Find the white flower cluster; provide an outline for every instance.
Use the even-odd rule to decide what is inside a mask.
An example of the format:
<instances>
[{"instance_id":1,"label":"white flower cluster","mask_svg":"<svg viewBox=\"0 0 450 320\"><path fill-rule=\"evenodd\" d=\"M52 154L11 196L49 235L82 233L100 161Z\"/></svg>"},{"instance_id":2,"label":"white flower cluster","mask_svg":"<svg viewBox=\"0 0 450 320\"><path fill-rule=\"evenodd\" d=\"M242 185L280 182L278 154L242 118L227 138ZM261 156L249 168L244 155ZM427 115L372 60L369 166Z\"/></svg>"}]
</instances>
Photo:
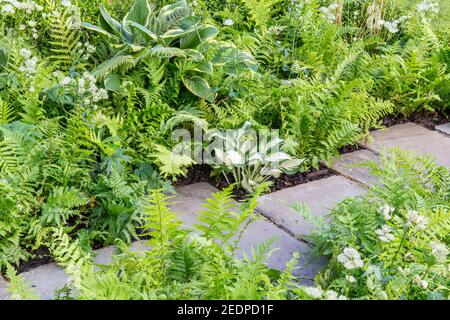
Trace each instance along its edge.
<instances>
[{"instance_id":1,"label":"white flower cluster","mask_svg":"<svg viewBox=\"0 0 450 320\"><path fill-rule=\"evenodd\" d=\"M336 9L337 9L339 5L337 3L333 3L326 7L321 7L320 10L325 16L327 20L331 22L335 22L336 20Z\"/></svg>"},{"instance_id":2,"label":"white flower cluster","mask_svg":"<svg viewBox=\"0 0 450 320\"><path fill-rule=\"evenodd\" d=\"M278 26L276 25L274 26L270 26L267 31L268 31L268 33L273 35L278 36L283 32L286 27L282 26Z\"/></svg>"},{"instance_id":3,"label":"white flower cluster","mask_svg":"<svg viewBox=\"0 0 450 320\"><path fill-rule=\"evenodd\" d=\"M16 11L20 11L22 10L26 12L28 14L32 14L34 10L35 11L42 11L43 7L40 5L32 1L21 2L16 0L0 0L0 4L2 4L1 12L8 15L11 15L16 13Z\"/></svg>"},{"instance_id":4,"label":"white flower cluster","mask_svg":"<svg viewBox=\"0 0 450 320\"><path fill-rule=\"evenodd\" d=\"M87 60L92 56L92 54L96 52L96 48L95 46L88 43L89 42L84 43L84 46L81 42L77 42L77 47L80 48L80 55L82 55L82 59L86 61Z\"/></svg>"},{"instance_id":5,"label":"white flower cluster","mask_svg":"<svg viewBox=\"0 0 450 320\"><path fill-rule=\"evenodd\" d=\"M417 9L418 11L423 13L427 12L438 13L439 9L439 5L437 2L433 2L428 0L425 0L417 4Z\"/></svg>"},{"instance_id":6,"label":"white flower cluster","mask_svg":"<svg viewBox=\"0 0 450 320\"><path fill-rule=\"evenodd\" d=\"M350 247L348 247L344 249L342 253L341 253L337 256L337 260L347 269L361 268L364 264L362 260L361 259L359 252L355 249Z\"/></svg>"},{"instance_id":7,"label":"white flower cluster","mask_svg":"<svg viewBox=\"0 0 450 320\"><path fill-rule=\"evenodd\" d=\"M74 85L76 86L76 90L79 96L82 100L82 104L85 106L91 105L92 103L96 103L102 100L108 99L108 94L106 90L101 88L98 88L96 84L97 80L93 75L86 71L81 77L76 80L69 77L65 77L60 81L60 85L65 86Z\"/></svg>"},{"instance_id":8,"label":"white flower cluster","mask_svg":"<svg viewBox=\"0 0 450 320\"><path fill-rule=\"evenodd\" d=\"M414 275L412 281L412 283L418 286L422 289L427 289L428 287L428 283L427 281L422 279L419 275Z\"/></svg>"},{"instance_id":9,"label":"white flower cluster","mask_svg":"<svg viewBox=\"0 0 450 320\"><path fill-rule=\"evenodd\" d=\"M395 238L396 237L392 234L393 230L390 226L386 225L383 225L381 229L378 229L375 231L378 235L380 240L384 242L389 242L394 240Z\"/></svg>"},{"instance_id":10,"label":"white flower cluster","mask_svg":"<svg viewBox=\"0 0 450 320\"><path fill-rule=\"evenodd\" d=\"M225 19L223 22L223 25L227 26L231 26L234 25L234 21L232 19L228 18L229 19Z\"/></svg>"},{"instance_id":11,"label":"white flower cluster","mask_svg":"<svg viewBox=\"0 0 450 320\"><path fill-rule=\"evenodd\" d=\"M389 220L393 217L391 215L395 210L396 209L392 207L387 204L385 204L378 210L380 214L382 214L385 220Z\"/></svg>"},{"instance_id":12,"label":"white flower cluster","mask_svg":"<svg viewBox=\"0 0 450 320\"><path fill-rule=\"evenodd\" d=\"M449 253L449 250L445 244L438 242L430 242L430 247L432 251L432 254L435 258L437 263L440 264L444 263L446 260Z\"/></svg>"},{"instance_id":13,"label":"white flower cluster","mask_svg":"<svg viewBox=\"0 0 450 320\"><path fill-rule=\"evenodd\" d=\"M29 50L25 48L24 48L20 50L20 54L23 58L24 60L23 65L19 66L19 71L23 73L28 77L33 75L36 74L37 70L37 64L38 60L36 57L32 56L32 52Z\"/></svg>"},{"instance_id":14,"label":"white flower cluster","mask_svg":"<svg viewBox=\"0 0 450 320\"><path fill-rule=\"evenodd\" d=\"M36 39L38 38L38 32L36 26L37 24L35 20L29 20L27 24L20 24L18 29L22 31L27 29L27 27L29 27L33 38Z\"/></svg>"},{"instance_id":15,"label":"white flower cluster","mask_svg":"<svg viewBox=\"0 0 450 320\"><path fill-rule=\"evenodd\" d=\"M428 224L428 218L424 216L420 215L419 215L417 211L408 211L407 216L407 224L410 225L414 226L416 229L417 230L425 230Z\"/></svg>"},{"instance_id":16,"label":"white flower cluster","mask_svg":"<svg viewBox=\"0 0 450 320\"><path fill-rule=\"evenodd\" d=\"M401 23L408 18L407 16L404 16L392 21L379 20L378 23L379 25L383 26L391 33L398 33L399 31L399 27L400 23Z\"/></svg>"},{"instance_id":17,"label":"white flower cluster","mask_svg":"<svg viewBox=\"0 0 450 320\"><path fill-rule=\"evenodd\" d=\"M346 296L340 295L335 291L333 290L325 290L325 291L321 288L317 286L315 287L304 287L302 288L306 295L314 299L336 300L347 300Z\"/></svg>"}]
</instances>

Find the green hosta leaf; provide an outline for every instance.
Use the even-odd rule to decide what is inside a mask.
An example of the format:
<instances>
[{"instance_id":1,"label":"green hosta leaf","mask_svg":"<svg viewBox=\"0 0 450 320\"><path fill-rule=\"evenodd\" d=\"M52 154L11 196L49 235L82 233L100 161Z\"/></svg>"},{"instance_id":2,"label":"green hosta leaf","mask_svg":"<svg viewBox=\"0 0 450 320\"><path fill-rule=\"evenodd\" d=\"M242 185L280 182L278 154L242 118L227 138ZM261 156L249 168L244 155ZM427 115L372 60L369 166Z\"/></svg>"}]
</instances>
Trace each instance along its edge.
<instances>
[{"instance_id":1,"label":"green hosta leaf","mask_svg":"<svg viewBox=\"0 0 450 320\"><path fill-rule=\"evenodd\" d=\"M158 38L158 36L150 30L144 26L137 23L133 21L129 22L129 25L133 27L135 32L137 31L143 38L150 42L152 41L157 42Z\"/></svg>"},{"instance_id":2,"label":"green hosta leaf","mask_svg":"<svg viewBox=\"0 0 450 320\"><path fill-rule=\"evenodd\" d=\"M187 89L190 91L194 94L203 99L207 100L211 102L214 100L214 95L208 83L205 79L198 76L194 76L190 77L184 76L182 80Z\"/></svg>"},{"instance_id":3,"label":"green hosta leaf","mask_svg":"<svg viewBox=\"0 0 450 320\"><path fill-rule=\"evenodd\" d=\"M101 5L100 8L99 25L107 32L114 35L119 36L121 35L121 24L113 18L111 16L107 10Z\"/></svg>"},{"instance_id":4,"label":"green hosta leaf","mask_svg":"<svg viewBox=\"0 0 450 320\"><path fill-rule=\"evenodd\" d=\"M105 79L104 83L105 87L106 90L110 91L119 92L121 89L121 80L119 75L115 74L109 74Z\"/></svg>"},{"instance_id":5,"label":"green hosta leaf","mask_svg":"<svg viewBox=\"0 0 450 320\"><path fill-rule=\"evenodd\" d=\"M214 26L210 25L206 25L192 31L188 34L180 38L180 47L183 49L194 49L198 47L202 43L206 42L210 39L214 38L220 31Z\"/></svg>"},{"instance_id":6,"label":"green hosta leaf","mask_svg":"<svg viewBox=\"0 0 450 320\"><path fill-rule=\"evenodd\" d=\"M124 19L124 24L126 24L130 22L134 22L142 26L147 26L152 12L152 9L148 1L149 0L137 0L133 5L130 10L127 14Z\"/></svg>"},{"instance_id":7,"label":"green hosta leaf","mask_svg":"<svg viewBox=\"0 0 450 320\"><path fill-rule=\"evenodd\" d=\"M113 36L112 34L103 29L99 27L86 22L82 22L81 25L83 27L89 30L91 30L97 32L106 36L109 37Z\"/></svg>"}]
</instances>

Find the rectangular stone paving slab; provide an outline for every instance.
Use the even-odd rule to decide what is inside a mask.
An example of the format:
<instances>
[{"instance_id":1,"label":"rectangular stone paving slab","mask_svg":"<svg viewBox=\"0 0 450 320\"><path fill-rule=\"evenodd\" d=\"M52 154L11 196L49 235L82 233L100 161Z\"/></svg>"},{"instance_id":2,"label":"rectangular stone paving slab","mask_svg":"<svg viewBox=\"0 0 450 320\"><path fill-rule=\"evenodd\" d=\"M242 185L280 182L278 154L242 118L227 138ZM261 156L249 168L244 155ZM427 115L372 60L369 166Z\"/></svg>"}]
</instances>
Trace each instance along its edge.
<instances>
[{"instance_id":1,"label":"rectangular stone paving slab","mask_svg":"<svg viewBox=\"0 0 450 320\"><path fill-rule=\"evenodd\" d=\"M298 264L300 268L295 272L296 276L300 276L308 278L313 278L314 276L324 264L324 260L311 259L309 246L305 243L294 238L270 222L262 218L251 223L244 233L239 243L239 247L236 253L237 257L242 257L244 253L250 256L252 247L255 248L261 242L273 239L272 248L277 249L268 260L268 266L275 269L284 270L286 263L291 259L293 252L298 252L301 254ZM176 189L179 194L171 208L186 225L191 226L200 222L197 219L199 213L203 208L206 199L219 190L207 183L197 183ZM237 205L239 203L233 202Z\"/></svg>"},{"instance_id":2,"label":"rectangular stone paving slab","mask_svg":"<svg viewBox=\"0 0 450 320\"><path fill-rule=\"evenodd\" d=\"M0 300L7 300L8 298L7 286L7 282L5 281L1 275L0 276Z\"/></svg>"},{"instance_id":3,"label":"rectangular stone paving slab","mask_svg":"<svg viewBox=\"0 0 450 320\"><path fill-rule=\"evenodd\" d=\"M340 155L338 158L334 159L332 164L332 168L339 173L344 176L369 186L376 184L378 180L375 176L370 175L370 171L367 167L361 166L354 166L360 164L367 161L374 161L378 163L378 155L368 150L359 150L353 152Z\"/></svg>"},{"instance_id":4,"label":"rectangular stone paving slab","mask_svg":"<svg viewBox=\"0 0 450 320\"><path fill-rule=\"evenodd\" d=\"M450 136L450 122L445 124L444 124L437 126L436 125L436 130L438 130L440 132Z\"/></svg>"},{"instance_id":5,"label":"rectangular stone paving slab","mask_svg":"<svg viewBox=\"0 0 450 320\"><path fill-rule=\"evenodd\" d=\"M349 197L364 195L368 190L359 183L342 176L332 176L327 178L299 185L262 196L259 200L258 210L276 224L287 230L297 237L301 238L309 234L313 226L303 217L292 209L291 206L296 203L307 205L310 211L313 216L325 216L336 203Z\"/></svg>"},{"instance_id":6,"label":"rectangular stone paving slab","mask_svg":"<svg viewBox=\"0 0 450 320\"><path fill-rule=\"evenodd\" d=\"M438 164L443 166L450 167L450 137L447 137L435 131L429 130L419 125L412 123L406 123L404 124L396 125L386 129L383 129L372 132L373 141L364 145L364 146L370 150L380 153L389 148L397 147L406 150L412 151L419 155L432 155Z\"/></svg>"}]
</instances>

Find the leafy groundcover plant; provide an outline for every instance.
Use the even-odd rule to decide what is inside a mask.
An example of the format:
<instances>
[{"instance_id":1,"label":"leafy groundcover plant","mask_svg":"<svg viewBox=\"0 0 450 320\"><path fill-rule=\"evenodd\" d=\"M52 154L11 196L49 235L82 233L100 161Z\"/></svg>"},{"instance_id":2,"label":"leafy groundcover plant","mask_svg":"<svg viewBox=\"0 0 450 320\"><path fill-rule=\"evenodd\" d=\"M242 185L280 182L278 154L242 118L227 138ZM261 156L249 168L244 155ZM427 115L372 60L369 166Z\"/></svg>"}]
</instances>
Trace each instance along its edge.
<instances>
[{"instance_id":1,"label":"leafy groundcover plant","mask_svg":"<svg viewBox=\"0 0 450 320\"><path fill-rule=\"evenodd\" d=\"M450 174L447 168L436 165L431 158L416 156L400 150L393 150L389 157L383 156L378 166L374 161L367 164L373 174L379 177L379 184L371 188L366 196L346 200L339 204L330 214L328 223L321 221L314 221L318 227L312 235L316 253L330 257L330 261L324 271L316 277L317 288L307 289L308 296L319 298L323 296L323 288L332 289L352 299L448 299L450 295L450 266L449 262L450 226Z\"/></svg>"}]
</instances>

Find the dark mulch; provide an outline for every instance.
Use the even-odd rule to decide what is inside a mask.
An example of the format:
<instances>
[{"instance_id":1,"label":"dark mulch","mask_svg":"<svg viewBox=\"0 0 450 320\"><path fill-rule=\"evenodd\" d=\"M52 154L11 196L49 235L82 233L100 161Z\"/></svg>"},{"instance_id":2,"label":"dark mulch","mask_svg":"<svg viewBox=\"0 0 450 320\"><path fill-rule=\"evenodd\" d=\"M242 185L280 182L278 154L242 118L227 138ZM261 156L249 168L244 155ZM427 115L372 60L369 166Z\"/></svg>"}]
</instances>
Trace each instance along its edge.
<instances>
[{"instance_id":1,"label":"dark mulch","mask_svg":"<svg viewBox=\"0 0 450 320\"><path fill-rule=\"evenodd\" d=\"M54 260L50 255L48 248L42 247L30 253L35 257L25 262L20 263L20 264L17 269L17 273L22 273L28 271L37 267L41 265L49 263L54 262Z\"/></svg>"},{"instance_id":2,"label":"dark mulch","mask_svg":"<svg viewBox=\"0 0 450 320\"><path fill-rule=\"evenodd\" d=\"M273 178L269 179L273 184L270 188L270 192L273 192L305 183L334 175L334 173L324 166L320 165L319 169L314 169L307 172L303 172L292 175L281 174L277 179ZM212 171L210 167L206 165L193 165L188 171L186 177L175 182L174 185L177 187L183 186L199 182L207 182L213 185L219 189L223 189L229 185L226 179L221 175L215 176L211 175ZM233 190L234 198L237 200L245 200L249 195L244 189L237 187ZM228 181L233 182L233 178L228 175Z\"/></svg>"},{"instance_id":3,"label":"dark mulch","mask_svg":"<svg viewBox=\"0 0 450 320\"><path fill-rule=\"evenodd\" d=\"M383 119L383 125L387 127L408 122L413 122L417 124L421 125L429 129L434 130L437 125L443 124L449 121L449 116L445 116L444 114L435 112L428 111L424 110L424 111L415 112L407 118L401 115L394 117L390 116Z\"/></svg>"}]
</instances>

